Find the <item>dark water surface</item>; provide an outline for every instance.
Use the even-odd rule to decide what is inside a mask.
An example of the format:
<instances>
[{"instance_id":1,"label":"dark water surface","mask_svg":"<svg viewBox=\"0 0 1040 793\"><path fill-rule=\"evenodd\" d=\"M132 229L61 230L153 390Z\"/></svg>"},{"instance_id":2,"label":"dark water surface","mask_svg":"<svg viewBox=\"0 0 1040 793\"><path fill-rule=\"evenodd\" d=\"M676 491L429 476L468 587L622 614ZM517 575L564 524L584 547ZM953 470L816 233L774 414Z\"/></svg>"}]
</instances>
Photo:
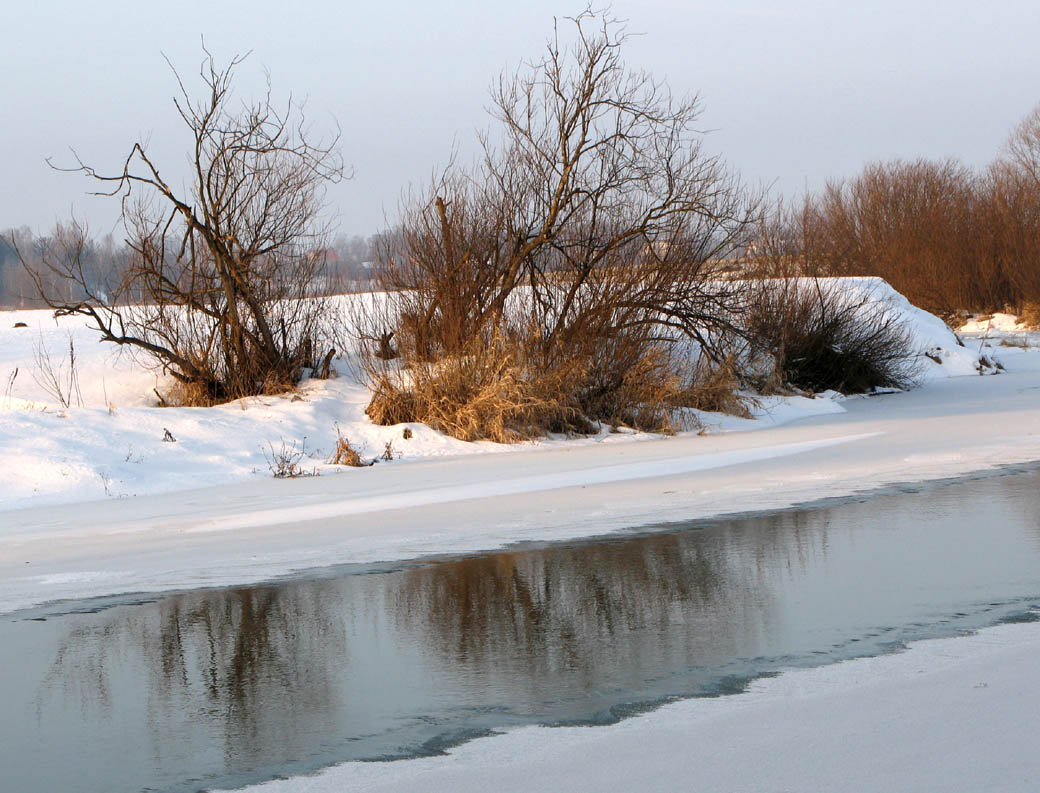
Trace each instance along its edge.
<instances>
[{"instance_id":1,"label":"dark water surface","mask_svg":"<svg viewBox=\"0 0 1040 793\"><path fill-rule=\"evenodd\" d=\"M1040 472L1030 470L936 485L844 503L571 544L543 546L389 567L350 567L261 585L177 593L151 598L98 600L25 611L0 618L0 790L117 793L124 791L198 791L304 772L347 759L399 757L432 752L468 737L513 724L606 723L674 697L716 695L740 690L751 679L790 666L813 665L891 650L910 640L951 634L1025 616L1040 600Z\"/></svg>"}]
</instances>

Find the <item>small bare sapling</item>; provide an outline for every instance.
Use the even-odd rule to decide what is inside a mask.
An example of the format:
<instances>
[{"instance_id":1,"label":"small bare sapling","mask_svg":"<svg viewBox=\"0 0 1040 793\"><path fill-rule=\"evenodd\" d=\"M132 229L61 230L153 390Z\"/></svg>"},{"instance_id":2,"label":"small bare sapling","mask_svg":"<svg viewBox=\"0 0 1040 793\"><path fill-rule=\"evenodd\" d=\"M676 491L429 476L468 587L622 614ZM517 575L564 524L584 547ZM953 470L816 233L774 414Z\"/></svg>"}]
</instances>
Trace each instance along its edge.
<instances>
[{"instance_id":1,"label":"small bare sapling","mask_svg":"<svg viewBox=\"0 0 1040 793\"><path fill-rule=\"evenodd\" d=\"M267 442L270 452L263 452L270 471L275 478L296 478L314 476L319 476L316 467L307 472L300 464L301 459L306 455L305 445L306 437L298 444L293 440L287 445L283 438L280 442L280 446L276 449L271 442Z\"/></svg>"}]
</instances>

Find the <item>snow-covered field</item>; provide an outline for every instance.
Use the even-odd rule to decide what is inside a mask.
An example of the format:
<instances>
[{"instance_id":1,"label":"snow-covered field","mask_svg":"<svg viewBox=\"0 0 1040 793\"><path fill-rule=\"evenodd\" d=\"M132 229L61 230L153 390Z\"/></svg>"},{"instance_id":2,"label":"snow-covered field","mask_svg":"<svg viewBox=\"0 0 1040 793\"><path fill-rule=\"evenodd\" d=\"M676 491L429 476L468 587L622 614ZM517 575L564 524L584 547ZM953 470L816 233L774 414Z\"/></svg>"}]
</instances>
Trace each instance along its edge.
<instances>
[{"instance_id":1,"label":"snow-covered field","mask_svg":"<svg viewBox=\"0 0 1040 793\"><path fill-rule=\"evenodd\" d=\"M911 306L882 282L864 278L852 284L887 301L911 324L922 355L924 386L910 393L843 399L836 395L762 399L752 420L702 413L703 430L667 437L621 432L508 446L456 441L421 425L389 427L373 426L363 412L368 390L345 374L335 380L305 382L297 395L247 399L214 408L158 408L153 388L165 389L162 379L104 343L75 319L55 321L44 310L0 314L0 509L0 611L53 599L253 580L317 565L404 558L424 553L486 549L514 541L592 535L641 524L752 509L766 509L903 481L951 475L982 467L1040 458L1040 415L1033 410L1035 382L1040 387L1040 357L1021 347L986 347L997 340L965 336L965 347L940 320ZM392 443L397 459L358 469L326 464L338 428L370 458ZM321 476L289 480L273 480L268 459L284 443L307 444L301 466ZM67 383L70 339L75 348L78 379L69 408L59 404L39 362L41 350L49 354L52 370ZM1008 374L991 376L1000 360L1008 360Z\"/></svg>"},{"instance_id":2,"label":"snow-covered field","mask_svg":"<svg viewBox=\"0 0 1040 793\"><path fill-rule=\"evenodd\" d=\"M373 425L364 414L369 391L349 375L350 367L345 360L336 361L343 376L332 380L304 382L297 394L245 399L213 408L159 408L157 394L169 391L170 379L134 360L128 351L98 341L98 335L76 318L53 319L48 311L17 311L0 313L0 510L101 499L116 499L270 478L274 453L294 447L305 452L298 464L309 473L367 475L327 464L340 430L367 460L379 457L391 443L396 465L441 457L611 445L655 438L634 432L604 433L592 438L547 440L519 445L461 442L418 424L407 425L412 437L404 439L405 425L382 427ZM963 347L941 321L918 309L876 279L848 279L860 288L890 303L912 326L926 381L978 373L979 350ZM760 398L752 421L719 414L699 414L706 433L716 434L778 426L800 418L843 412L840 396L828 394L817 397Z\"/></svg>"},{"instance_id":3,"label":"snow-covered field","mask_svg":"<svg viewBox=\"0 0 1040 793\"><path fill-rule=\"evenodd\" d=\"M460 443L420 426L375 427L363 415L368 392L348 377L304 384L298 396L254 398L210 409L155 407L156 375L117 355L74 320L53 321L46 312L0 312L0 613L54 599L253 581L315 566L487 549L514 542L596 535L637 525L763 509L1040 458L1040 339L1006 321L965 327L959 340L942 322L865 281L912 323L923 356L924 384L912 392L843 399L834 395L763 399L751 421L706 413L703 431L668 437L623 433L504 446ZM760 682L745 696L679 703L609 728L565 731L530 729L466 745L446 758L340 769L274 786L271 791L363 789L842 790L866 789L1027 790L1038 784L1034 757L1018 739L1036 734L1038 709L1032 686L1040 628L1004 626L971 638L923 644L902 655L864 660ZM73 339L82 403L63 408L42 384L35 351L46 349L58 370ZM357 470L326 465L337 426L371 458L391 443L399 458ZM321 476L277 481L267 467L271 448L305 439L308 455L300 463Z\"/></svg>"}]
</instances>

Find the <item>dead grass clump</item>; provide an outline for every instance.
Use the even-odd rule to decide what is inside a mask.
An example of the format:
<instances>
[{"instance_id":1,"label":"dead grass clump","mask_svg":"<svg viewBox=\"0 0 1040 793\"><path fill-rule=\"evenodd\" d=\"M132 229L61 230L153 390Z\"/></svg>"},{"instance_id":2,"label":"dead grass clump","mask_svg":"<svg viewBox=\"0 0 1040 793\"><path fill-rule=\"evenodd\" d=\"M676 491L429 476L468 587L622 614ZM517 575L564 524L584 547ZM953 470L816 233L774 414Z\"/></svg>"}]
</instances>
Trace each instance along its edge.
<instances>
[{"instance_id":1,"label":"dead grass clump","mask_svg":"<svg viewBox=\"0 0 1040 793\"><path fill-rule=\"evenodd\" d=\"M699 369L692 379L684 373L689 368L675 353L674 346L654 341L645 335L592 337L549 357L526 334L511 334L509 338L499 334L489 343L471 343L465 354L443 357L436 361L411 360L409 367L383 368L373 379L373 397L366 411L374 423L388 425L418 421L459 439L470 441L516 442L555 433L593 434L603 425L626 426L649 432L674 432L679 408L711 404L703 409L731 409L744 416L748 410L736 392L736 363L728 361L722 374Z\"/></svg>"},{"instance_id":2,"label":"dead grass clump","mask_svg":"<svg viewBox=\"0 0 1040 793\"><path fill-rule=\"evenodd\" d=\"M227 396L221 393L214 392L210 384L198 381L185 381L175 380L161 391L157 388L152 389L158 400L158 407L210 407L228 402ZM255 393L259 395L278 395L296 393L298 384L291 379L283 376L269 375Z\"/></svg>"},{"instance_id":3,"label":"dead grass clump","mask_svg":"<svg viewBox=\"0 0 1040 793\"><path fill-rule=\"evenodd\" d=\"M413 422L424 423L446 434L466 441L489 440L506 444L528 439L554 431L566 431L582 424L580 412L567 399L572 390L566 387L567 374L556 371L544 373L523 364L517 351L500 340L490 344L475 346L469 354L442 359L436 362L415 361L407 370L385 370L374 378L372 399L365 411L375 423L385 425Z\"/></svg>"},{"instance_id":4,"label":"dead grass clump","mask_svg":"<svg viewBox=\"0 0 1040 793\"><path fill-rule=\"evenodd\" d=\"M158 406L163 407L209 407L217 404L220 400L214 398L209 389L203 384L198 382L187 382L175 381L161 393L157 388L153 390L158 399Z\"/></svg>"},{"instance_id":5,"label":"dead grass clump","mask_svg":"<svg viewBox=\"0 0 1040 793\"><path fill-rule=\"evenodd\" d=\"M352 445L347 437L343 435L338 425L336 425L337 439L335 449L328 461L329 464L336 465L342 465L354 467L362 467L366 465L362 460L359 453Z\"/></svg>"},{"instance_id":6,"label":"dead grass clump","mask_svg":"<svg viewBox=\"0 0 1040 793\"><path fill-rule=\"evenodd\" d=\"M292 377L283 372L270 372L265 377L259 390L259 395L273 396L294 393L298 390L299 378Z\"/></svg>"},{"instance_id":7,"label":"dead grass clump","mask_svg":"<svg viewBox=\"0 0 1040 793\"><path fill-rule=\"evenodd\" d=\"M741 383L740 372L736 356L730 356L719 363L714 363L705 358L700 359L696 367L692 383L685 388L677 400L682 406L704 411L725 413L743 418L752 418L751 408L755 405L753 399L741 393Z\"/></svg>"},{"instance_id":8,"label":"dead grass clump","mask_svg":"<svg viewBox=\"0 0 1040 793\"><path fill-rule=\"evenodd\" d=\"M377 379L367 413L379 425L420 422L465 441L488 440L504 443L521 441L553 433L594 434L601 423L614 427L625 426L649 432L674 433L681 408L693 408L750 417L749 399L742 395L736 359L728 359L720 364L699 364L690 378L684 378L664 348L654 349L628 366L603 368L574 364L565 373L555 369L548 372L516 365L512 357L500 350L493 362L486 354L414 366L405 372L387 373Z\"/></svg>"},{"instance_id":9,"label":"dead grass clump","mask_svg":"<svg viewBox=\"0 0 1040 793\"><path fill-rule=\"evenodd\" d=\"M722 412L746 418L751 416L750 408L753 400L741 393L742 380L738 356L731 355L718 362L693 351L690 344L647 343L643 340L622 337L608 348L609 354L600 367L594 367L597 399L591 401L586 394L579 403L586 415L614 427L625 426L644 431L670 433L683 428L684 420L681 410L688 408L712 412ZM697 355L697 363L690 368L689 355Z\"/></svg>"},{"instance_id":10,"label":"dead grass clump","mask_svg":"<svg viewBox=\"0 0 1040 793\"><path fill-rule=\"evenodd\" d=\"M613 339L590 339L589 363L584 367L574 400L582 415L592 420L602 422L612 427L623 426L650 432L674 432L673 417L677 396L683 389L681 371L669 349L664 344L648 343L619 334ZM592 424L585 432L596 431Z\"/></svg>"},{"instance_id":11,"label":"dead grass clump","mask_svg":"<svg viewBox=\"0 0 1040 793\"><path fill-rule=\"evenodd\" d=\"M263 451L270 471L275 478L293 478L318 476L318 469L305 470L299 463L306 454L305 443L305 437L298 446L295 440L287 444L283 439L276 450L272 442L268 443L269 451Z\"/></svg>"}]
</instances>

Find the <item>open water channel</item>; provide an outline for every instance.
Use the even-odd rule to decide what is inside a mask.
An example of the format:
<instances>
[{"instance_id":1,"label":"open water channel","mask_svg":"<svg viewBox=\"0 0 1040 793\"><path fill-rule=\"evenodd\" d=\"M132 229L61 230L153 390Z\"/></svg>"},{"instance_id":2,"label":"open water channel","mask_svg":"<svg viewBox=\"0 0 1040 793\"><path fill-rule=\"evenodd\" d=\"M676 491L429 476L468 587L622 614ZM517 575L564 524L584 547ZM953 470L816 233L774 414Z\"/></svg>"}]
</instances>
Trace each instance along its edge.
<instances>
[{"instance_id":1,"label":"open water channel","mask_svg":"<svg viewBox=\"0 0 1040 793\"><path fill-rule=\"evenodd\" d=\"M897 649L910 640L961 633L1007 620L1029 619L1040 602L1040 470L1019 469L879 494L861 500L621 534L577 543L529 546L473 556L382 566L349 566L253 586L66 603L0 616L0 788L7 793L181 791L223 788L310 771L348 759L398 758L434 752L470 737L519 724L608 723L676 697L713 696L740 691L751 679L793 666L815 665Z\"/></svg>"}]
</instances>

